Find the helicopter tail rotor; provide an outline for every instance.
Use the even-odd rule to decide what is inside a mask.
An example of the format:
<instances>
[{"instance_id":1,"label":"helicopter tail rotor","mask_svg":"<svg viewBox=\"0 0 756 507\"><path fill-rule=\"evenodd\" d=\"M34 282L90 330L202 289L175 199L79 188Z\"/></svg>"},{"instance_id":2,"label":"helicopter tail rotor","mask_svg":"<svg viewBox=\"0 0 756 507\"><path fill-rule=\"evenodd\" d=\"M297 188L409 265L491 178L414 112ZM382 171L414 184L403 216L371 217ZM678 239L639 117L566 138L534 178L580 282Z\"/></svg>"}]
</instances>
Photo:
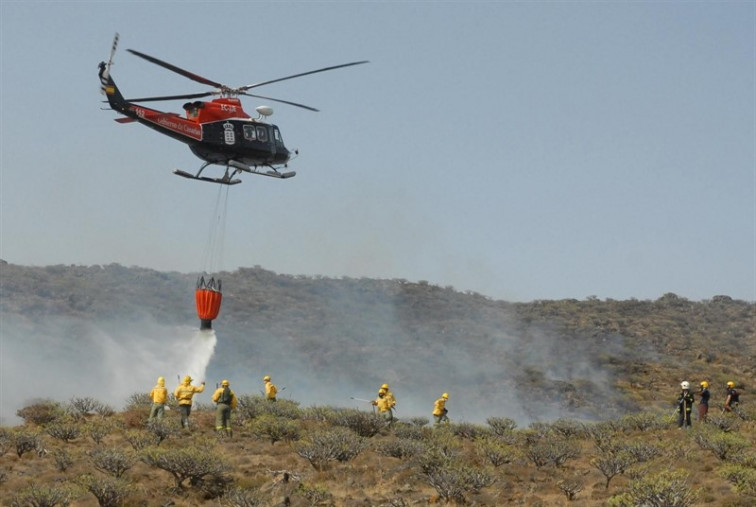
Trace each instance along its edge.
<instances>
[{"instance_id":1,"label":"helicopter tail rotor","mask_svg":"<svg viewBox=\"0 0 756 507\"><path fill-rule=\"evenodd\" d=\"M100 76L101 80L101 92L103 95L107 95L106 89L108 85L109 72L113 62L114 55L116 51L119 40L119 35L116 31L114 38L109 59L103 71Z\"/></svg>"}]
</instances>

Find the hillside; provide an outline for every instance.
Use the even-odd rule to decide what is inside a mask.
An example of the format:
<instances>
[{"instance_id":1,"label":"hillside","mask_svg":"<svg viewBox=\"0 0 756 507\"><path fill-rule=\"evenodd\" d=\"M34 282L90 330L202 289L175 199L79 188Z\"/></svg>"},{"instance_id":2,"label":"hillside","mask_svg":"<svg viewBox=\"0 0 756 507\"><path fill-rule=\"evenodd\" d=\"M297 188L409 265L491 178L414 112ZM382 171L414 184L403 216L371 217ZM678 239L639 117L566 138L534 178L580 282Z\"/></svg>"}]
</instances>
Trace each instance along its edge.
<instances>
[{"instance_id":1,"label":"hillside","mask_svg":"<svg viewBox=\"0 0 756 507\"><path fill-rule=\"evenodd\" d=\"M234 505L420 505L444 501L477 505L639 505L656 496L671 505L752 506L756 500L756 417L752 401L756 375L755 304L719 296L697 303L668 293L653 301L573 300L509 303L422 282L401 280L337 279L279 275L258 267L223 273L224 303L213 333L198 333L193 297L196 276L112 265L28 267L0 264L0 390L0 502L4 505ZM208 384L227 377L242 401L233 416L233 437L215 434L209 390L197 396L191 431L180 431L175 405L158 426L145 423L150 405L144 400L157 375L182 374L195 366L206 373ZM672 414L681 379L711 382L713 402L710 424L694 422L692 431L679 432ZM382 382L389 382L398 398L396 424L384 428L361 398L371 399ZM740 417L719 414L723 384L734 379L743 393ZM433 400L448 390L451 425L436 428L429 422ZM278 404L265 403L259 395L262 374L272 374L282 390Z\"/></svg>"},{"instance_id":2,"label":"hillside","mask_svg":"<svg viewBox=\"0 0 756 507\"><path fill-rule=\"evenodd\" d=\"M218 342L207 367L208 382L229 378L246 392L260 391L262 374L268 373L288 389L286 396L302 403L349 404L352 397L372 398L378 385L388 381L400 399L401 416L428 416L433 400L444 390L453 393L453 413L458 420L481 423L489 416L507 416L522 425L565 417L589 420L620 417L644 407L666 411L676 395L680 380L710 380L716 397L727 380L735 380L745 391L756 383L756 305L722 296L695 303L668 293L654 301L570 300L509 303L420 281L331 278L279 275L255 266L217 275L223 280L224 298L221 314L214 324ZM24 345L50 351L49 362L63 361L69 351L79 362L84 355L96 376L85 381L66 364L60 367L78 396L108 396L93 387L109 380L96 377L103 356L115 358L107 376L119 375L121 363L130 363L114 381L126 395L108 402L119 408L127 394L150 388L158 374L171 378L186 371L151 371L150 356L168 357L184 345L149 340L184 333L197 326L193 297L196 276L115 265L26 267L4 263L0 268L0 310L6 362ZM121 348L97 350L112 342ZM26 398L41 396L28 392Z\"/></svg>"}]
</instances>

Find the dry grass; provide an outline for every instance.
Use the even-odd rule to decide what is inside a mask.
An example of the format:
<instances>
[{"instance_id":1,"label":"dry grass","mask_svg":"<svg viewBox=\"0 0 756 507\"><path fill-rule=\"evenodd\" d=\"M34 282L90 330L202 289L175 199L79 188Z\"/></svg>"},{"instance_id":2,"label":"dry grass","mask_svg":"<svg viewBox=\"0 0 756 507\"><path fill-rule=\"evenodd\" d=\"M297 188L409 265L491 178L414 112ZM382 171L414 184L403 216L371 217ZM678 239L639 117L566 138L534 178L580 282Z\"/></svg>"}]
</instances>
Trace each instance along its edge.
<instances>
[{"instance_id":1,"label":"dry grass","mask_svg":"<svg viewBox=\"0 0 756 507\"><path fill-rule=\"evenodd\" d=\"M398 435L407 434L407 427L401 424L369 438L365 450L351 458L333 460L318 470L296 450L314 434L346 429L297 417L287 420L300 426L300 441L270 443L270 439L254 435L254 418L237 427L232 437L218 437L213 430L213 412L199 411L192 413L193 428L166 439L158 448L167 451L190 448L222 460L227 471L199 482L187 481L178 488L172 475L139 459L122 476L131 487L121 505L163 506L228 505L283 505L287 497L291 505L381 505L390 506L443 504L552 506L621 504L618 497L641 489L641 480L655 480L663 473L671 473L696 500L678 505L748 506L756 503L756 424L752 413L727 434L745 445L723 460L700 442L726 434L719 427L695 425L691 431L678 430L671 418L662 419L646 414L603 423L581 424L564 420L527 429L516 428L503 437L497 436L490 426L457 426L423 429L420 440L411 439L414 454L397 458L381 450L397 445ZM68 442L43 434L42 448L19 456L9 448L0 459L0 504L9 505L33 484L55 488L70 487L74 506L97 506L96 497L78 486L86 474L105 481L106 475L94 467L93 452L100 447L143 456L145 451L135 451L125 437L133 422L133 415L117 413L107 417L115 429L98 444L82 430L81 436ZM606 477L595 465L597 458L620 453L633 456L631 466L611 479L608 489ZM509 462L493 466L483 447L498 443L509 452ZM45 430L29 422L23 427L1 429L5 439L18 431ZM61 471L55 460L64 453L70 457L71 464ZM570 456L547 455L561 450L569 442ZM536 465L529 455L542 452L547 456ZM167 414L167 423L176 424L176 412ZM94 420L81 420L84 428ZM143 423L138 431L149 432Z\"/></svg>"}]
</instances>

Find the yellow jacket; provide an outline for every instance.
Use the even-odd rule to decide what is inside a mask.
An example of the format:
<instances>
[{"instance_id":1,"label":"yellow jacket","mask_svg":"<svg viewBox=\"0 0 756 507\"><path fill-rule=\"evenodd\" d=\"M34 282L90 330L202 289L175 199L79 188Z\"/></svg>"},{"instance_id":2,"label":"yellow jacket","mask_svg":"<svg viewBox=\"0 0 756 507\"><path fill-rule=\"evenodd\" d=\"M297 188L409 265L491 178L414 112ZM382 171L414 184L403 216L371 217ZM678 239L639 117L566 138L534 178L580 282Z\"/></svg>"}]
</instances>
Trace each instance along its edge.
<instances>
[{"instance_id":1,"label":"yellow jacket","mask_svg":"<svg viewBox=\"0 0 756 507\"><path fill-rule=\"evenodd\" d=\"M371 403L375 405L380 413L390 411L392 407L389 399L384 395L383 397L379 397Z\"/></svg>"},{"instance_id":2,"label":"yellow jacket","mask_svg":"<svg viewBox=\"0 0 756 507\"><path fill-rule=\"evenodd\" d=\"M396 405L396 399L392 391L388 390L387 390L385 395L384 396L387 400L391 409L392 408Z\"/></svg>"},{"instance_id":3,"label":"yellow jacket","mask_svg":"<svg viewBox=\"0 0 756 507\"><path fill-rule=\"evenodd\" d=\"M229 389L230 395L230 401L229 406L230 404L231 409L235 409L237 405L237 398L232 390ZM217 403L224 390L223 386L217 389L212 396L213 402Z\"/></svg>"},{"instance_id":4,"label":"yellow jacket","mask_svg":"<svg viewBox=\"0 0 756 507\"><path fill-rule=\"evenodd\" d=\"M434 416L438 416L443 415L445 408L445 404L447 400L445 398L441 397L435 401L433 413L432 413Z\"/></svg>"},{"instance_id":5,"label":"yellow jacket","mask_svg":"<svg viewBox=\"0 0 756 507\"><path fill-rule=\"evenodd\" d=\"M158 384L151 390L150 395L151 400L156 404L165 404L167 401L168 393L166 388L162 385Z\"/></svg>"},{"instance_id":6,"label":"yellow jacket","mask_svg":"<svg viewBox=\"0 0 756 507\"><path fill-rule=\"evenodd\" d=\"M200 393L204 391L206 385L202 384L199 386L193 386L189 383L183 383L177 387L174 393L179 405L192 405L192 398L195 393Z\"/></svg>"},{"instance_id":7,"label":"yellow jacket","mask_svg":"<svg viewBox=\"0 0 756 507\"><path fill-rule=\"evenodd\" d=\"M265 386L266 399L275 399L277 394L277 389L275 385L270 381L266 381Z\"/></svg>"}]
</instances>

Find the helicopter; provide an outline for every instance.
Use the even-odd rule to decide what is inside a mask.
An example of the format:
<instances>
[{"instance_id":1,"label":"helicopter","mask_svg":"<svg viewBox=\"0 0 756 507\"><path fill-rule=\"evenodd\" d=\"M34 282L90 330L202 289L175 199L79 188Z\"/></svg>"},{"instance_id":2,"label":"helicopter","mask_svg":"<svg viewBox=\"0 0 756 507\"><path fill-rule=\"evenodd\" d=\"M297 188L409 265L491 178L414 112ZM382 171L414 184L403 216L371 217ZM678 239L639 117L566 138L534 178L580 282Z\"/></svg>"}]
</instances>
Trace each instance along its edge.
<instances>
[{"instance_id":1,"label":"helicopter","mask_svg":"<svg viewBox=\"0 0 756 507\"><path fill-rule=\"evenodd\" d=\"M366 60L332 66L235 88L213 81L141 52L129 49L130 53L199 83L214 87L212 91L188 94L125 99L110 73L119 38L116 32L108 62L100 62L99 69L101 88L111 109L125 116L115 119L120 123L137 122L172 138L187 144L192 152L204 162L195 174L177 169L173 171L176 175L191 179L227 185L242 183L236 176L242 172L285 179L295 176L295 171L284 171L293 154L285 147L279 127L265 120L274 113L270 106L260 106L255 109L259 116L253 118L244 111L239 96L248 96L281 103L313 111L317 109L299 103L248 93L248 90L278 82L317 73L368 63ZM183 104L184 115L156 110L139 105L144 102L178 100L190 100ZM219 178L204 176L203 171L210 165L225 165L225 173ZM211 96L219 96L209 101L196 100Z\"/></svg>"}]
</instances>

